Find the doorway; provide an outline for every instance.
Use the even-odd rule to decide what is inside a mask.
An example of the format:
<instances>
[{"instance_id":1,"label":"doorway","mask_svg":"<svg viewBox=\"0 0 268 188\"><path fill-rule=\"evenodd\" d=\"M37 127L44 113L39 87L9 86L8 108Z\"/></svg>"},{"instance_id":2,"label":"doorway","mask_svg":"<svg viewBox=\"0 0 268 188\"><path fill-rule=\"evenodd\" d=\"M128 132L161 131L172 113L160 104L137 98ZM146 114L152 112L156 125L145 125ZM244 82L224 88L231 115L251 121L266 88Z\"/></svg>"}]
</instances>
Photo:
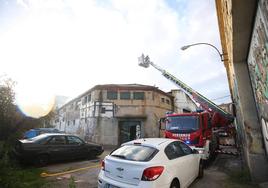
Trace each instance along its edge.
<instances>
[{"instance_id":1,"label":"doorway","mask_svg":"<svg viewBox=\"0 0 268 188\"><path fill-rule=\"evenodd\" d=\"M120 121L119 124L119 144L120 144L133 140L137 139L141 137L141 121Z\"/></svg>"}]
</instances>

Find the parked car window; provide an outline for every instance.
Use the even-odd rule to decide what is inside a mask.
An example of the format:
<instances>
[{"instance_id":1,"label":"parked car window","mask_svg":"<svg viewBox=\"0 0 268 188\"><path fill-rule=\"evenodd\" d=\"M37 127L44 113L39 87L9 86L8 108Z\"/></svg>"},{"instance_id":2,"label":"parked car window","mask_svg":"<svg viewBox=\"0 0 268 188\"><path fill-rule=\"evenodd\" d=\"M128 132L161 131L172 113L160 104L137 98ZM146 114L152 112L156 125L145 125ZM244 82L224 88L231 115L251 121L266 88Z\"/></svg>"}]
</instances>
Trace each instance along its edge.
<instances>
[{"instance_id":1,"label":"parked car window","mask_svg":"<svg viewBox=\"0 0 268 188\"><path fill-rule=\"evenodd\" d=\"M43 138L38 139L40 140L35 141L36 143L41 144L45 144L52 138L49 136L47 136Z\"/></svg>"},{"instance_id":2,"label":"parked car window","mask_svg":"<svg viewBox=\"0 0 268 188\"><path fill-rule=\"evenodd\" d=\"M181 142L179 143L185 155L187 155L192 154L192 150L189 146L184 143Z\"/></svg>"},{"instance_id":3,"label":"parked car window","mask_svg":"<svg viewBox=\"0 0 268 188\"><path fill-rule=\"evenodd\" d=\"M150 161L155 155L158 151L156 148L149 147L147 146L129 145L125 145L112 152L110 155L114 157L117 157L123 159L137 161Z\"/></svg>"},{"instance_id":4,"label":"parked car window","mask_svg":"<svg viewBox=\"0 0 268 188\"><path fill-rule=\"evenodd\" d=\"M50 139L52 140L49 140L48 144L53 145L59 145L66 144L65 136L54 136Z\"/></svg>"},{"instance_id":5,"label":"parked car window","mask_svg":"<svg viewBox=\"0 0 268 188\"><path fill-rule=\"evenodd\" d=\"M175 141L177 142L173 142L168 145L165 149L164 151L166 155L168 158L169 159L171 160L179 157L184 155L184 153L181 148L179 144L179 142Z\"/></svg>"},{"instance_id":6,"label":"parked car window","mask_svg":"<svg viewBox=\"0 0 268 188\"><path fill-rule=\"evenodd\" d=\"M74 145L78 145L83 143L83 141L77 137L73 136L67 136L68 144Z\"/></svg>"}]
</instances>

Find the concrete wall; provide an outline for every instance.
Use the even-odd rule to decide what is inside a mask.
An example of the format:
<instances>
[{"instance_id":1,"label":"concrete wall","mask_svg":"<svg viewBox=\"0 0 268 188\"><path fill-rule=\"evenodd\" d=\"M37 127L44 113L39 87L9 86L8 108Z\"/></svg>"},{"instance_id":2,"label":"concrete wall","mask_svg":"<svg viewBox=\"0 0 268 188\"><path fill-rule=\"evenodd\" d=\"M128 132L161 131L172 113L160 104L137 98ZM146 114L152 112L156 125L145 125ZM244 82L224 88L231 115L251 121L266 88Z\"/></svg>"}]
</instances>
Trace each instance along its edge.
<instances>
[{"instance_id":1,"label":"concrete wall","mask_svg":"<svg viewBox=\"0 0 268 188\"><path fill-rule=\"evenodd\" d=\"M240 0L216 0L217 11L220 31L221 41L224 53L228 53L228 60L224 62L227 71L232 98L236 108L236 120L237 128L242 151L245 162L250 171L253 180L259 182L268 181L268 164L263 141L263 135L261 130L260 117L260 112L256 108L258 105L255 100L252 81L251 82L248 61L249 50L253 47L250 46L252 34L254 31L253 26L255 21L255 17L258 5L258 1L252 0L238 1ZM260 4L266 0L261 0Z\"/></svg>"},{"instance_id":2,"label":"concrete wall","mask_svg":"<svg viewBox=\"0 0 268 188\"><path fill-rule=\"evenodd\" d=\"M255 22L252 35L250 47L248 58L248 63L251 82L256 103L257 107L258 114L261 121L263 137L263 141L265 144L266 153L268 153L268 141L267 137L268 133L267 125L268 121L268 1L261 0L259 3L256 15Z\"/></svg>"}]
</instances>

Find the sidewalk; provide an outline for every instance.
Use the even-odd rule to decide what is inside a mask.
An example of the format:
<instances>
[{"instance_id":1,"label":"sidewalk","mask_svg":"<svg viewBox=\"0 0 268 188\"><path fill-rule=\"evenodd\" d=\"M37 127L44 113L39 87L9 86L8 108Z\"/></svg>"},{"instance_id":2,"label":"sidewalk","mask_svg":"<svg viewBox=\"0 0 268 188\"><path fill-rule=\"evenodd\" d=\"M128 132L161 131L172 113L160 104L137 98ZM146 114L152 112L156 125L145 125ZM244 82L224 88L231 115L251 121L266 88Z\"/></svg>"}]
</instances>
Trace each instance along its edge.
<instances>
[{"instance_id":1,"label":"sidewalk","mask_svg":"<svg viewBox=\"0 0 268 188\"><path fill-rule=\"evenodd\" d=\"M204 176L202 179L198 179L189 187L192 188L206 188L210 187L225 188L258 188L258 185L255 184L250 181L249 174L245 171L243 167L241 158L238 156L223 154L218 154L216 158L204 171ZM265 186L260 188L267 188L266 184Z\"/></svg>"}]
</instances>

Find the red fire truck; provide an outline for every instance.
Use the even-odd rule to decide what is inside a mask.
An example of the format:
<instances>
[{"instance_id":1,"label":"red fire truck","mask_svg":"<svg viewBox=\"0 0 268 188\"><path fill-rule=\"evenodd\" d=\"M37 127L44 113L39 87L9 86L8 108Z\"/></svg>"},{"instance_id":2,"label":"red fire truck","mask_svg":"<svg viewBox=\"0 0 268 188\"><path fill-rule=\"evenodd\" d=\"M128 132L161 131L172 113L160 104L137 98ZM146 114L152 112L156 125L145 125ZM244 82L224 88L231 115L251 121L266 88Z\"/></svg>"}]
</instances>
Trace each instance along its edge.
<instances>
[{"instance_id":1,"label":"red fire truck","mask_svg":"<svg viewBox=\"0 0 268 188\"><path fill-rule=\"evenodd\" d=\"M218 136L218 132L224 130L233 122L234 118L233 116L222 109L217 105L199 93L194 90L178 79L166 71L150 61L149 57L142 55L139 59L139 65L146 68L151 65L162 73L163 76L174 83L179 87L200 106L202 110L195 112L177 114L173 113L167 113L165 118L161 118L160 129L164 129L164 137L169 138L173 138L183 140L187 144L199 151L202 155L203 159L207 160L212 157L218 147L219 143ZM221 129L224 127L225 129Z\"/></svg>"}]
</instances>

